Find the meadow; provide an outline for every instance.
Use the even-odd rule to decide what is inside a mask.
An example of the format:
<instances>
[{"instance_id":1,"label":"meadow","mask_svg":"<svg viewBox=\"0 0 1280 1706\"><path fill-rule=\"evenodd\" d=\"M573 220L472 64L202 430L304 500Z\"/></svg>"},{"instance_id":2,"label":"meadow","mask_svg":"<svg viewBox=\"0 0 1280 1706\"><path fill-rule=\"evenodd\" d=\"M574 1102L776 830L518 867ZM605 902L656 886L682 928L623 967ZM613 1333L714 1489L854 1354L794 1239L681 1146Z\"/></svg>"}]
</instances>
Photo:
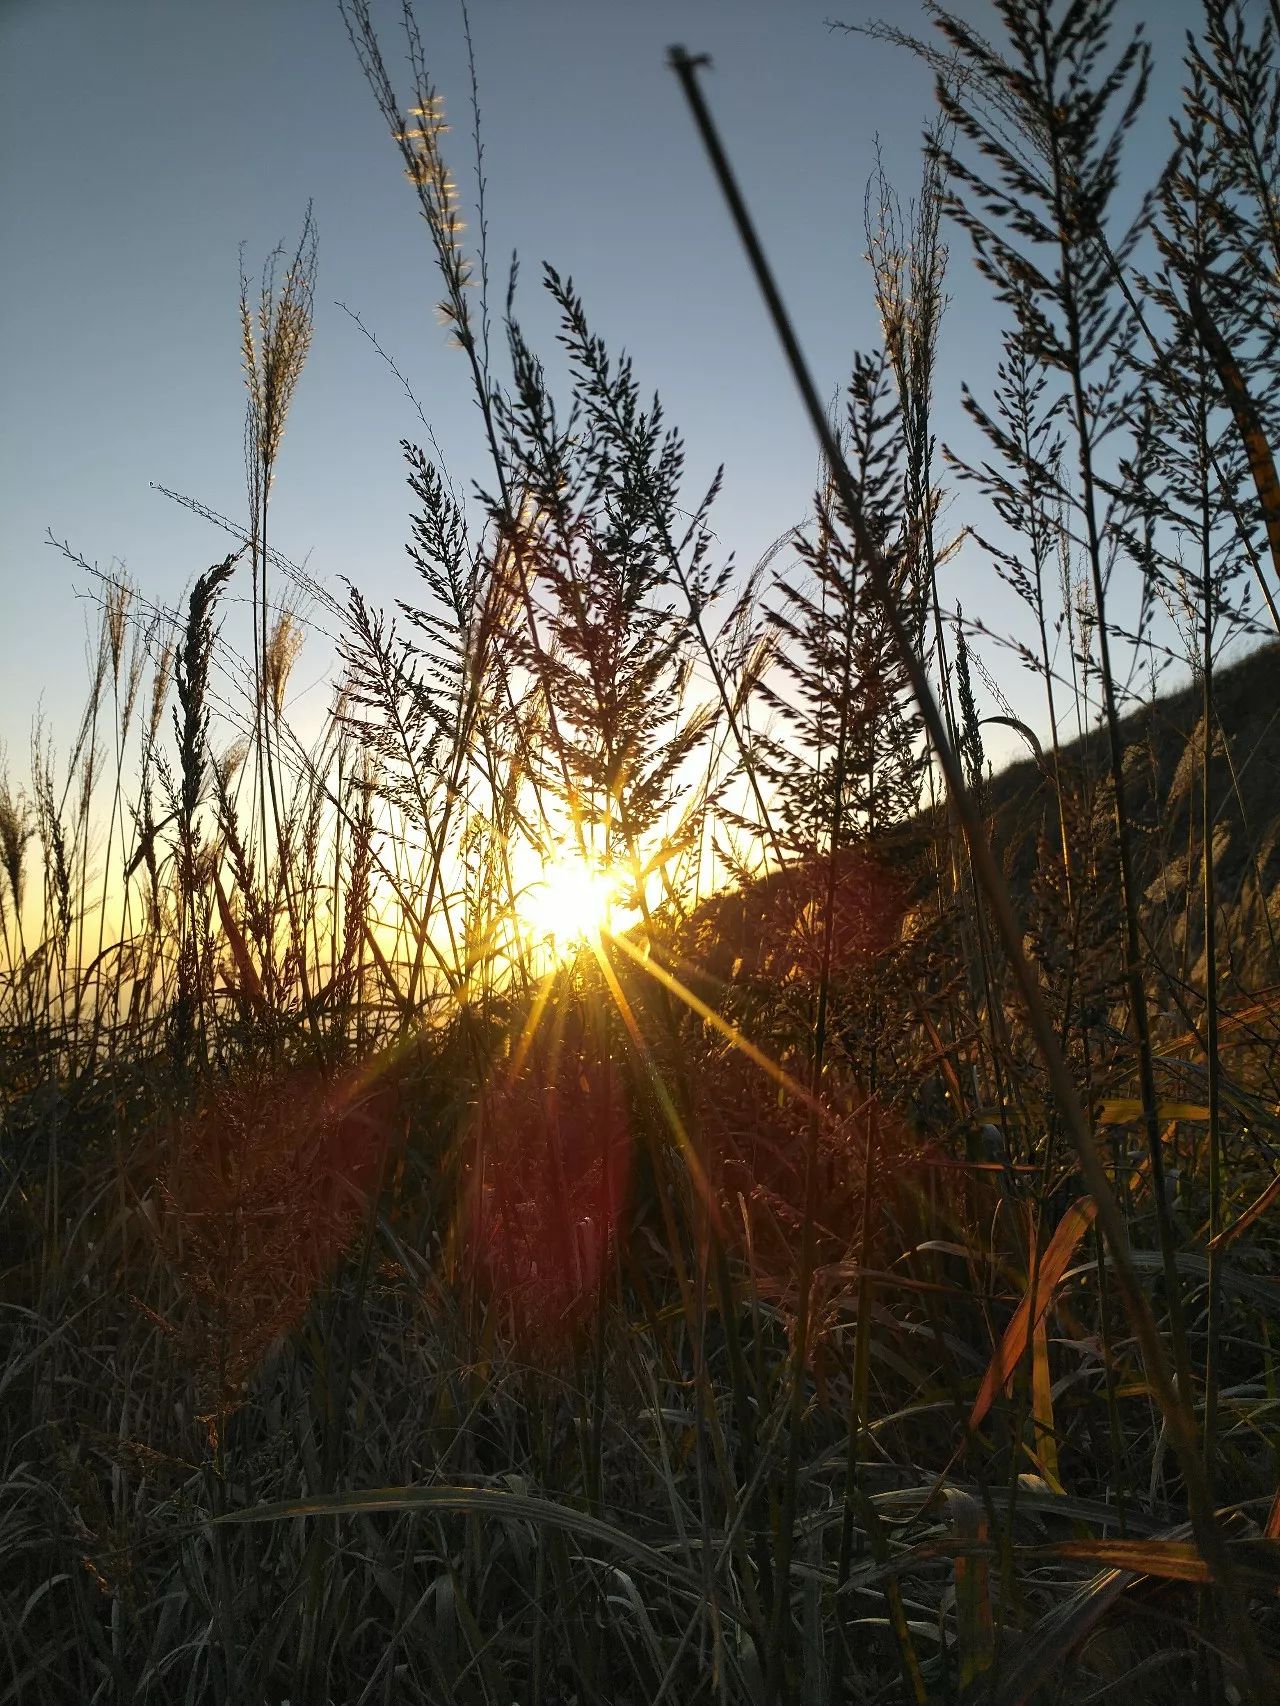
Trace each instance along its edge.
<instances>
[{"instance_id":1,"label":"meadow","mask_svg":"<svg viewBox=\"0 0 1280 1706\"><path fill-rule=\"evenodd\" d=\"M491 261L485 201L464 211L455 173L480 162L479 90L440 91L411 5L392 44L364 0L341 9L436 270L439 313L489 457L483 489L460 490L435 439L404 444L409 553L396 609L312 581L276 537L271 491L309 346L318 254L312 223L241 290L248 488L241 522L196 507L223 535L178 612L81 559L101 616L78 738L61 756L37 728L29 773L0 781L0 1701L549 1706L1275 1701L1280 1695L1280 1403L1276 1357L1280 1102L1280 733L1275 724L1280 582L1280 4L1206 0L1197 32L1149 42L1109 0L992 0L990 41L930 2L921 29L870 26L937 73L919 185L869 184L865 242L883 342L858 357L832 413L789 348L822 455L808 520L744 571L722 557L703 466L563 273L541 269L558 345L539 355ZM935 395L951 272L974 265L1004 329L999 366L956 399ZM1147 99L1153 50L1184 65L1164 171L1135 195L1124 149ZM312 623L340 637L331 708L304 740L290 722L290 687ZM738 193L714 129L714 79L672 50L690 104L689 159ZM962 609L965 552L994 564L1021 612L1007 636ZM735 216L785 345L791 326L753 237L747 184ZM1044 690L1035 729L1000 688L1008 670L1031 671ZM960 407L983 449L969 460L944 442ZM248 599L245 646L223 632L230 598ZM993 725L1027 756L994 772ZM950 493L987 519L949 531Z\"/></svg>"}]
</instances>

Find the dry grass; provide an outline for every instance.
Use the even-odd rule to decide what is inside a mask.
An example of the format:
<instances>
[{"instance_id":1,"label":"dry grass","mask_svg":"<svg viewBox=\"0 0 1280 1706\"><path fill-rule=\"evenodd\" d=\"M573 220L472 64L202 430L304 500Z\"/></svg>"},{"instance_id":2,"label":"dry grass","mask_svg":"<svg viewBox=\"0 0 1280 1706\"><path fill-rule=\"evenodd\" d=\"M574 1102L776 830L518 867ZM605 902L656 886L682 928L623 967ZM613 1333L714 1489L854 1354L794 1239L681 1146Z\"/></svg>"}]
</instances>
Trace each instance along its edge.
<instances>
[{"instance_id":1,"label":"dry grass","mask_svg":"<svg viewBox=\"0 0 1280 1706\"><path fill-rule=\"evenodd\" d=\"M174 613L109 580L85 715L62 765L39 734L27 787L0 778L0 1285L0 1701L591 1702L1268 1701L1280 1658L1280 1452L1275 1371L1280 868L1273 643L1230 665L1223 646L1254 626L1245 586L1276 579L1268 460L1280 423L1264 382L1274 343L1275 30L1216 0L1189 52L1176 158L1138 231L1111 231L1120 168L1100 87L1127 113L1146 79L1144 49L1107 49L1110 6L1000 0L998 54L934 6L943 84L922 199L905 215L881 176L867 206L885 356L859 358L809 527L734 584L678 436L592 329L573 285L548 268L564 361L544 368L509 312L502 377L489 313L484 211L469 249L423 36L406 10L412 89L400 101L363 0L343 11L424 218L493 467L489 498L463 503L438 458L406 444L416 579L392 620L353 589L340 607L269 543L269 493L309 341L315 255L309 217L285 278L244 293L249 527ZM976 464L937 449L933 387L945 292L944 216L967 229L1008 324L1001 371L966 403L988 446ZM1024 631L1002 640L953 611L942 522L946 479L970 480L990 508L988 550L1025 608ZM529 908L542 866L578 857L608 868L618 919L555 958ZM316 600L344 629L334 709L309 749L291 731L287 690ZM1046 716L1028 761L992 777L982 755L1004 654L1040 675ZM1183 635L1193 686L1165 698L1131 688L1167 630ZM1083 1151L1017 985L1020 954L1087 1125ZM221 611L247 569L254 624L245 658L223 637ZM910 683L921 666L940 711L931 740ZM995 851L996 889L961 829L966 813ZM1022 940L1001 944L999 908L1011 899Z\"/></svg>"}]
</instances>

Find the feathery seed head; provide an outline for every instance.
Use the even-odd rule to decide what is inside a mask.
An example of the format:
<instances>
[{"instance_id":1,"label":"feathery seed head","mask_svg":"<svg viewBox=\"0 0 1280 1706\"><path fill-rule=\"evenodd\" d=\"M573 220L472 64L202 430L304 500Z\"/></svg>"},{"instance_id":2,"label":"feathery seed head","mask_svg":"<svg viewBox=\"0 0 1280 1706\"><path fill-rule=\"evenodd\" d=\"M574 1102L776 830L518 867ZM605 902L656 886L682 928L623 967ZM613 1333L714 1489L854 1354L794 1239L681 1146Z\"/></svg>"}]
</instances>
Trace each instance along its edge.
<instances>
[{"instance_id":1,"label":"feathery seed head","mask_svg":"<svg viewBox=\"0 0 1280 1706\"><path fill-rule=\"evenodd\" d=\"M305 643L305 633L295 612L286 608L281 613L268 637L265 649L265 666L266 686L272 708L277 718L282 715L288 679Z\"/></svg>"},{"instance_id":2,"label":"feathery seed head","mask_svg":"<svg viewBox=\"0 0 1280 1706\"><path fill-rule=\"evenodd\" d=\"M21 795L15 796L11 791L8 780L5 776L0 782L0 863L7 876L15 910L20 910L22 902L24 851L32 832L29 824L26 804Z\"/></svg>"},{"instance_id":3,"label":"feathery seed head","mask_svg":"<svg viewBox=\"0 0 1280 1706\"><path fill-rule=\"evenodd\" d=\"M246 760L249 749L247 741L241 740L229 747L216 761L216 768L220 790L226 792Z\"/></svg>"},{"instance_id":4,"label":"feathery seed head","mask_svg":"<svg viewBox=\"0 0 1280 1706\"><path fill-rule=\"evenodd\" d=\"M174 642L171 636L162 646L153 681L150 711L148 722L148 744L153 743L156 737L171 684L176 651Z\"/></svg>"},{"instance_id":5,"label":"feathery seed head","mask_svg":"<svg viewBox=\"0 0 1280 1706\"><path fill-rule=\"evenodd\" d=\"M270 483L286 418L311 342L317 243L311 212L308 208L297 250L282 282L277 283L276 267L284 251L275 249L264 267L256 307L251 305L248 279L242 269L240 303L242 354L248 392L246 446L252 491L258 498Z\"/></svg>"},{"instance_id":6,"label":"feathery seed head","mask_svg":"<svg viewBox=\"0 0 1280 1706\"><path fill-rule=\"evenodd\" d=\"M127 614L132 598L132 589L128 582L121 580L107 583L104 612L106 635L110 653L113 678L119 680Z\"/></svg>"}]
</instances>

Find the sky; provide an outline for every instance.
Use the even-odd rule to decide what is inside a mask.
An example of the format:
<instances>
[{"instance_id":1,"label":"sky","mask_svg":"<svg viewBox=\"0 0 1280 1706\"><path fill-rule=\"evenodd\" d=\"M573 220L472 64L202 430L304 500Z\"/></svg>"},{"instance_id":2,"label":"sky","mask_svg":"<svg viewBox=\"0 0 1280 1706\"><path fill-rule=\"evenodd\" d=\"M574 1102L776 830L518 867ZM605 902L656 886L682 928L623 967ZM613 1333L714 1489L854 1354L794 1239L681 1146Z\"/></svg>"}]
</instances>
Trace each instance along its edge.
<instances>
[{"instance_id":1,"label":"sky","mask_svg":"<svg viewBox=\"0 0 1280 1706\"><path fill-rule=\"evenodd\" d=\"M122 565L149 600L174 607L197 574L228 551L226 537L152 489L163 484L234 518L245 514L238 306L240 252L252 277L275 243L295 241L310 200L320 240L314 340L286 432L274 497L273 543L340 596L346 575L377 605L415 594L404 546L411 508L398 441L425 435L401 388L339 303L359 314L410 380L458 482L483 474L478 418L462 361L433 316L438 292L425 229L332 0L0 0L0 242L6 281L0 316L0 732L18 771L37 707L65 746L82 696L92 583L44 542L47 530L105 569ZM831 395L878 333L863 231L863 197L878 138L888 175L905 198L916 188L932 81L908 54L825 26L876 18L928 32L913 0L471 0L499 308L511 252L522 259L517 310L536 346L552 348L553 326L536 282L544 258L575 278L594 326L615 351L624 347L686 437L691 497L727 464L713 526L744 568L807 512L817 453L665 55L673 41L713 57L705 88L822 390ZM941 437L960 436L959 381L987 392L998 332L956 232L937 403ZM471 179L466 55L457 0L418 0L417 12L454 133L447 140L465 198ZM990 567L966 551L950 567L944 593L998 628L1018 620ZM1195 18L1195 0L1160 0L1157 99L1176 83L1180 27ZM304 707L326 698L327 646L319 635L294 677ZM1005 660L990 659L1016 709L1036 721L1037 690ZM1166 135L1154 117L1139 142L1135 178L1155 167ZM395 2L383 0L388 61L399 63ZM993 16L990 0L962 0L953 8L981 26ZM1121 17L1151 19L1151 5L1122 0Z\"/></svg>"}]
</instances>

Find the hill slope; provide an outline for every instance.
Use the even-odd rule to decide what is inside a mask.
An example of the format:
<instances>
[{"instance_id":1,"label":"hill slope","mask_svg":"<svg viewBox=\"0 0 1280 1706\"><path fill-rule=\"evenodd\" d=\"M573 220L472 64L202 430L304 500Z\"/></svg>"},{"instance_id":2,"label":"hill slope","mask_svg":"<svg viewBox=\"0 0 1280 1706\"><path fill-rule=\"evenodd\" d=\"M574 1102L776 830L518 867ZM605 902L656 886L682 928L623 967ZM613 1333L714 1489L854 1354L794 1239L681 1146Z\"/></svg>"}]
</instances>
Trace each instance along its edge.
<instances>
[{"instance_id":1,"label":"hill slope","mask_svg":"<svg viewBox=\"0 0 1280 1706\"><path fill-rule=\"evenodd\" d=\"M1223 966L1243 985L1273 982L1280 973L1276 952L1280 916L1280 642L1266 643L1215 675L1215 725L1211 795L1214 871ZM1192 683L1136 709L1123 720L1127 809L1149 943L1167 964L1171 955L1192 984L1203 982L1202 772L1205 736L1200 685ZM987 796L993 829L1015 892L1024 897L1032 889L1046 842L1060 838L1051 753L1014 764L991 779ZM1114 803L1105 731L1100 727L1061 749L1059 760L1075 813L1077 837L1092 819L1094 845L1109 839Z\"/></svg>"}]
</instances>

